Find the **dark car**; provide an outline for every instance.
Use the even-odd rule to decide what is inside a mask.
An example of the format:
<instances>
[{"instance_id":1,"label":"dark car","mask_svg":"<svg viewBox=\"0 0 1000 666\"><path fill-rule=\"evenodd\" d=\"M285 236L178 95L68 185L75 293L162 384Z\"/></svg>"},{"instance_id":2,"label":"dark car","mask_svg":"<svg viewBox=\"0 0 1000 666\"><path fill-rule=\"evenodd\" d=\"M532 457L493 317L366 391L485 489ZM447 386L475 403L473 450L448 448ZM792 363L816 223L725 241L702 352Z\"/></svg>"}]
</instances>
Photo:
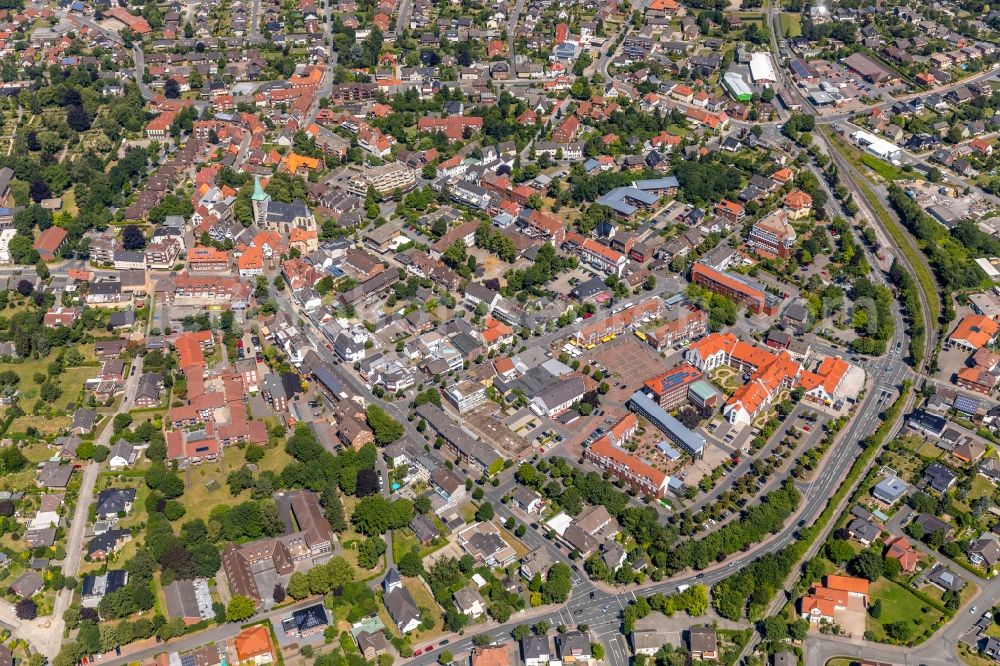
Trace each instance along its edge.
<instances>
[{"instance_id":1,"label":"dark car","mask_svg":"<svg viewBox=\"0 0 1000 666\"><path fill-rule=\"evenodd\" d=\"M451 640L447 639L443 639L445 640L440 641L438 645L440 646L444 646L449 644Z\"/></svg>"}]
</instances>

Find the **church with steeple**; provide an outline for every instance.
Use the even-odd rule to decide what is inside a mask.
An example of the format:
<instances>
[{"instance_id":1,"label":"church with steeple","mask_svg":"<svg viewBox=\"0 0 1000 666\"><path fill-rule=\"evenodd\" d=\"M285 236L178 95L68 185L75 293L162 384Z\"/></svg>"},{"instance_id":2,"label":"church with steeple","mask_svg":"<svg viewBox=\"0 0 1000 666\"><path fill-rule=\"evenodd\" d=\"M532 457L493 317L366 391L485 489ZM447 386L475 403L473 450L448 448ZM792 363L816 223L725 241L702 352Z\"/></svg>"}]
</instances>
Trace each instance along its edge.
<instances>
[{"instance_id":1,"label":"church with steeple","mask_svg":"<svg viewBox=\"0 0 1000 666\"><path fill-rule=\"evenodd\" d=\"M261 184L260 176L254 175L254 190L251 198L255 224L262 230L273 230L282 234L287 238L294 228L313 230L316 226L316 220L306 204L298 199L290 203L285 203L272 199Z\"/></svg>"}]
</instances>

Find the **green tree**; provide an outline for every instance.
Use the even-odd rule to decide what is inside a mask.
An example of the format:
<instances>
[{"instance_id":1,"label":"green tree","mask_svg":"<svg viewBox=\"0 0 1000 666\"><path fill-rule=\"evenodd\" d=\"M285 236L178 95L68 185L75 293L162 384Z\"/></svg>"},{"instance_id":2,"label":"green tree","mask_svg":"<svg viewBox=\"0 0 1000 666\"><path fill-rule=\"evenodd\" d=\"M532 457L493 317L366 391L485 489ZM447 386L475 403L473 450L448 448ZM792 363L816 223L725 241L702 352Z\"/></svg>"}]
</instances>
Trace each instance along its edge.
<instances>
[{"instance_id":1,"label":"green tree","mask_svg":"<svg viewBox=\"0 0 1000 666\"><path fill-rule=\"evenodd\" d=\"M256 608L253 600L247 596L241 595L235 595L229 601L226 612L226 619L230 622L239 622L247 620L254 615Z\"/></svg>"},{"instance_id":2,"label":"green tree","mask_svg":"<svg viewBox=\"0 0 1000 666\"><path fill-rule=\"evenodd\" d=\"M476 512L476 519L481 522L484 521L488 521L492 519L494 515L494 510L493 505L489 502L485 502L480 505Z\"/></svg>"},{"instance_id":3,"label":"green tree","mask_svg":"<svg viewBox=\"0 0 1000 666\"><path fill-rule=\"evenodd\" d=\"M366 419L367 423L372 430L376 443L381 446L385 446L394 442L401 438L404 432L403 426L378 405L370 404L366 410Z\"/></svg>"},{"instance_id":4,"label":"green tree","mask_svg":"<svg viewBox=\"0 0 1000 666\"><path fill-rule=\"evenodd\" d=\"M305 598L311 594L311 589L309 580L306 574L301 572L294 572L290 578L286 590L289 596L297 600Z\"/></svg>"},{"instance_id":5,"label":"green tree","mask_svg":"<svg viewBox=\"0 0 1000 666\"><path fill-rule=\"evenodd\" d=\"M884 567L881 555L870 548L857 554L849 563L848 569L852 574L874 581L883 575Z\"/></svg>"}]
</instances>

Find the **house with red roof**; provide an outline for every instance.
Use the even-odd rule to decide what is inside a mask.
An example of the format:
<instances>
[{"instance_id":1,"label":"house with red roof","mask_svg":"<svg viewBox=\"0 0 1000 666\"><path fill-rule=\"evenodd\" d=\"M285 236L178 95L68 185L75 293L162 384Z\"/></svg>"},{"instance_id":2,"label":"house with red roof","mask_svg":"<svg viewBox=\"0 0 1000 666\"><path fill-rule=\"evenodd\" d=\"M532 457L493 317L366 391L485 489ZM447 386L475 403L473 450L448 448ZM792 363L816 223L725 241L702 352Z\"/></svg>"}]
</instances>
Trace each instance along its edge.
<instances>
[{"instance_id":1,"label":"house with red roof","mask_svg":"<svg viewBox=\"0 0 1000 666\"><path fill-rule=\"evenodd\" d=\"M993 152L993 145L989 140L979 137L977 137L970 142L969 146L976 152L987 157L991 156Z\"/></svg>"},{"instance_id":2,"label":"house with red roof","mask_svg":"<svg viewBox=\"0 0 1000 666\"><path fill-rule=\"evenodd\" d=\"M975 314L969 314L961 320L948 339L949 346L959 347L973 353L980 348L988 346L996 337L1000 329L1000 324L988 316Z\"/></svg>"},{"instance_id":3,"label":"house with red roof","mask_svg":"<svg viewBox=\"0 0 1000 666\"><path fill-rule=\"evenodd\" d=\"M422 117L418 119L418 132L434 132L441 131L450 142L463 139L466 131L475 132L481 130L483 126L483 118L474 116L450 116L442 118L432 118Z\"/></svg>"},{"instance_id":4,"label":"house with red roof","mask_svg":"<svg viewBox=\"0 0 1000 666\"><path fill-rule=\"evenodd\" d=\"M581 124L575 115L571 115L564 120L553 132L553 141L556 143L562 143L564 144L572 142L576 135L581 129Z\"/></svg>"},{"instance_id":5,"label":"house with red roof","mask_svg":"<svg viewBox=\"0 0 1000 666\"><path fill-rule=\"evenodd\" d=\"M506 324L490 316L485 319L484 329L481 334L483 340L489 349L505 344L509 344L513 339L513 329Z\"/></svg>"},{"instance_id":6,"label":"house with red roof","mask_svg":"<svg viewBox=\"0 0 1000 666\"><path fill-rule=\"evenodd\" d=\"M910 543L905 535L891 539L886 542L887 548L884 557L887 559L894 559L900 563L902 571L909 573L914 573L919 562L919 554Z\"/></svg>"},{"instance_id":7,"label":"house with red roof","mask_svg":"<svg viewBox=\"0 0 1000 666\"><path fill-rule=\"evenodd\" d=\"M565 43L569 35L569 27L565 22L561 22L555 25L554 45Z\"/></svg>"},{"instance_id":8,"label":"house with red roof","mask_svg":"<svg viewBox=\"0 0 1000 666\"><path fill-rule=\"evenodd\" d=\"M52 226L42 231L36 239L33 245L33 249L36 250L43 261L47 261L55 259L67 236L67 232L63 228L56 226Z\"/></svg>"}]
</instances>

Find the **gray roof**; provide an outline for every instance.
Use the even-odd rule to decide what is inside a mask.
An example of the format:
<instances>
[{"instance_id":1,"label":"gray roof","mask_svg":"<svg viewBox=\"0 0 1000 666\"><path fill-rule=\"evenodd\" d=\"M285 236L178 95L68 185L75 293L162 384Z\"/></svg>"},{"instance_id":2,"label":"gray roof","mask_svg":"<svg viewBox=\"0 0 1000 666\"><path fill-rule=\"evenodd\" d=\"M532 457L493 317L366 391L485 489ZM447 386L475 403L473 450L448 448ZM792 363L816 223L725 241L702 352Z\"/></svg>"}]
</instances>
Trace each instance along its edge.
<instances>
[{"instance_id":1,"label":"gray roof","mask_svg":"<svg viewBox=\"0 0 1000 666\"><path fill-rule=\"evenodd\" d=\"M965 580L941 564L936 564L928 575L928 580L933 583L938 585L946 590L955 591L960 591L965 584Z\"/></svg>"},{"instance_id":2,"label":"gray roof","mask_svg":"<svg viewBox=\"0 0 1000 666\"><path fill-rule=\"evenodd\" d=\"M10 588L14 593L23 598L30 597L43 587L43 581L39 574L33 571L29 571L23 574L10 585Z\"/></svg>"},{"instance_id":3,"label":"gray roof","mask_svg":"<svg viewBox=\"0 0 1000 666\"><path fill-rule=\"evenodd\" d=\"M373 649L377 652L385 652L388 648L388 643L383 631L381 630L371 633L364 631L360 631L356 638L358 643L359 649L363 652L369 648Z\"/></svg>"},{"instance_id":4,"label":"gray roof","mask_svg":"<svg viewBox=\"0 0 1000 666\"><path fill-rule=\"evenodd\" d=\"M675 418L669 414L645 393L637 390L629 399L630 407L648 419L659 429L666 434L676 443L680 445L692 456L700 456L704 450L705 444L704 437L688 429Z\"/></svg>"},{"instance_id":5,"label":"gray roof","mask_svg":"<svg viewBox=\"0 0 1000 666\"><path fill-rule=\"evenodd\" d=\"M405 587L398 587L383 596L383 600L387 610L395 623L401 628L413 620L419 620L419 610L412 596Z\"/></svg>"},{"instance_id":6,"label":"gray roof","mask_svg":"<svg viewBox=\"0 0 1000 666\"><path fill-rule=\"evenodd\" d=\"M151 400L160 400L160 387L163 383L163 379L161 373L144 373L139 380L136 391L136 398L145 397Z\"/></svg>"},{"instance_id":7,"label":"gray roof","mask_svg":"<svg viewBox=\"0 0 1000 666\"><path fill-rule=\"evenodd\" d=\"M297 218L308 218L311 214L307 205L299 199L290 203L286 203L274 200L268 200L266 204L265 219L265 223L270 224L277 224L281 223L290 224Z\"/></svg>"},{"instance_id":8,"label":"gray roof","mask_svg":"<svg viewBox=\"0 0 1000 666\"><path fill-rule=\"evenodd\" d=\"M969 544L968 553L979 555L990 568L1000 559L1000 546L995 539L987 537L976 539Z\"/></svg>"},{"instance_id":9,"label":"gray roof","mask_svg":"<svg viewBox=\"0 0 1000 666\"><path fill-rule=\"evenodd\" d=\"M45 487L63 488L67 486L73 472L73 465L62 465L56 461L47 461L39 471L38 476L38 482Z\"/></svg>"},{"instance_id":10,"label":"gray roof","mask_svg":"<svg viewBox=\"0 0 1000 666\"><path fill-rule=\"evenodd\" d=\"M879 528L867 521L856 517L849 525L847 530L860 540L871 542L875 540L880 534Z\"/></svg>"},{"instance_id":11,"label":"gray roof","mask_svg":"<svg viewBox=\"0 0 1000 666\"><path fill-rule=\"evenodd\" d=\"M456 605L461 612L465 613L473 608L478 602L481 607L485 607L486 603L481 594L473 586L467 586L456 591L453 595Z\"/></svg>"},{"instance_id":12,"label":"gray roof","mask_svg":"<svg viewBox=\"0 0 1000 666\"><path fill-rule=\"evenodd\" d=\"M489 445L482 441L473 438L448 417L444 411L432 404L427 403L417 407L417 414L427 422L447 443L455 448L464 456L475 462L485 469L489 468L493 463L502 458Z\"/></svg>"},{"instance_id":13,"label":"gray roof","mask_svg":"<svg viewBox=\"0 0 1000 666\"><path fill-rule=\"evenodd\" d=\"M115 514L126 510L126 505L135 501L137 491L133 488L111 488L99 492L97 503L97 515L104 515Z\"/></svg>"},{"instance_id":14,"label":"gray roof","mask_svg":"<svg viewBox=\"0 0 1000 666\"><path fill-rule=\"evenodd\" d=\"M134 448L134 447L131 443L123 439L121 439L111 447L108 458L111 459L116 457L120 457L130 462Z\"/></svg>"},{"instance_id":15,"label":"gray roof","mask_svg":"<svg viewBox=\"0 0 1000 666\"><path fill-rule=\"evenodd\" d=\"M571 631L556 638L560 656L565 662L568 656L578 657L585 656L589 657L591 653L591 644L588 636L582 632L578 631Z\"/></svg>"},{"instance_id":16,"label":"gray roof","mask_svg":"<svg viewBox=\"0 0 1000 666\"><path fill-rule=\"evenodd\" d=\"M72 429L79 429L83 431L88 431L92 429L97 419L97 412L94 410L86 408L80 408L74 413L73 420L71 425Z\"/></svg>"},{"instance_id":17,"label":"gray roof","mask_svg":"<svg viewBox=\"0 0 1000 666\"><path fill-rule=\"evenodd\" d=\"M536 492L525 486L518 485L512 492L511 495L515 502L523 506L527 507L533 502L540 499L540 496Z\"/></svg>"},{"instance_id":18,"label":"gray roof","mask_svg":"<svg viewBox=\"0 0 1000 666\"><path fill-rule=\"evenodd\" d=\"M913 522L921 525L927 534L938 531L942 531L946 535L952 531L952 526L948 523L930 514L923 513L914 518Z\"/></svg>"},{"instance_id":19,"label":"gray roof","mask_svg":"<svg viewBox=\"0 0 1000 666\"><path fill-rule=\"evenodd\" d=\"M522 653L525 659L537 659L540 657L547 656L552 654L549 641L548 636L543 636L529 635L521 640Z\"/></svg>"},{"instance_id":20,"label":"gray roof","mask_svg":"<svg viewBox=\"0 0 1000 666\"><path fill-rule=\"evenodd\" d=\"M907 490L907 484L896 476L887 476L873 488L872 493L876 498L889 503L893 503L899 499Z\"/></svg>"},{"instance_id":21,"label":"gray roof","mask_svg":"<svg viewBox=\"0 0 1000 666\"><path fill-rule=\"evenodd\" d=\"M429 517L423 514L419 514L414 516L409 525L417 538L422 542L430 541L440 535L440 531Z\"/></svg>"},{"instance_id":22,"label":"gray roof","mask_svg":"<svg viewBox=\"0 0 1000 666\"><path fill-rule=\"evenodd\" d=\"M717 651L717 635L715 630L710 627L692 627L689 631L689 642L691 651L704 652Z\"/></svg>"}]
</instances>

